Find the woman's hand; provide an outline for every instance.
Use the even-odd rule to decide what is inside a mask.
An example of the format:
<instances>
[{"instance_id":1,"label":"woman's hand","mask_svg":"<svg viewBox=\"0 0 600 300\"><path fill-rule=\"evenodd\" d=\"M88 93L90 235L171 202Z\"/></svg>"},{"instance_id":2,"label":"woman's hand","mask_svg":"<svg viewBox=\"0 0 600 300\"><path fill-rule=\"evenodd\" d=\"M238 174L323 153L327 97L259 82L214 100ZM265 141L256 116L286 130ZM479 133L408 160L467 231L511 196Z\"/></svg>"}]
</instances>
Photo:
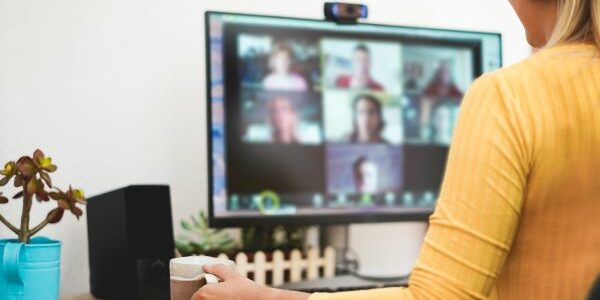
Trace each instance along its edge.
<instances>
[{"instance_id":1,"label":"woman's hand","mask_svg":"<svg viewBox=\"0 0 600 300\"><path fill-rule=\"evenodd\" d=\"M236 273L223 265L207 265L203 267L205 271L220 278L222 282L211 284L206 284L195 293L191 300L276 300L280 299L291 300L307 300L309 295L304 293L294 292L275 289L260 285Z\"/></svg>"}]
</instances>

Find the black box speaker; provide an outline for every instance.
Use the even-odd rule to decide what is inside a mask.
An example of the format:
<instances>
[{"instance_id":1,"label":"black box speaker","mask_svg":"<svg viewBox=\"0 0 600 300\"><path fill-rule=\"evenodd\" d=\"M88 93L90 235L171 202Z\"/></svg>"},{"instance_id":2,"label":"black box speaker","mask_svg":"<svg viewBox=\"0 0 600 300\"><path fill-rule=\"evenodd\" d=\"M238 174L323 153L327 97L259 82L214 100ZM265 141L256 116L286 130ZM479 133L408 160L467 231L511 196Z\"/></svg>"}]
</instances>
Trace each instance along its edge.
<instances>
[{"instance_id":1,"label":"black box speaker","mask_svg":"<svg viewBox=\"0 0 600 300\"><path fill-rule=\"evenodd\" d=\"M135 185L102 194L88 199L87 212L91 293L98 298L110 300L169 300L169 260L174 257L174 243L169 186L156 185Z\"/></svg>"}]
</instances>

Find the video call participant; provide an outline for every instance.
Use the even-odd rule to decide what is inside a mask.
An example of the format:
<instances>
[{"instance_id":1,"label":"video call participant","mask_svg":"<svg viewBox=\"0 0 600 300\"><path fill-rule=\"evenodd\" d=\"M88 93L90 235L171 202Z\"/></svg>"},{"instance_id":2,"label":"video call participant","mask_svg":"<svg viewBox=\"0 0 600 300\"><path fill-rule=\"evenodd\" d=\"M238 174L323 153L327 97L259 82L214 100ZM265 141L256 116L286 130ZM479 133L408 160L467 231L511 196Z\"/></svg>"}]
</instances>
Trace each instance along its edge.
<instances>
[{"instance_id":1,"label":"video call participant","mask_svg":"<svg viewBox=\"0 0 600 300\"><path fill-rule=\"evenodd\" d=\"M448 62L441 62L432 79L424 91L424 96L431 98L457 98L459 99L463 97L463 93L457 86L453 80L450 68L448 65Z\"/></svg>"},{"instance_id":2,"label":"video call participant","mask_svg":"<svg viewBox=\"0 0 600 300\"><path fill-rule=\"evenodd\" d=\"M291 100L284 96L279 96L270 100L267 105L268 121L271 127L271 143L292 144L299 142L296 130L297 130L298 114L296 109Z\"/></svg>"},{"instance_id":3,"label":"video call participant","mask_svg":"<svg viewBox=\"0 0 600 300\"><path fill-rule=\"evenodd\" d=\"M427 140L433 139L430 128L436 124L430 124L432 117L434 107L436 107L439 102L451 99L457 101L457 103L462 99L463 93L456 85L452 78L450 67L449 67L447 62L441 62L432 79L424 91L422 100L421 117L420 122L423 129L421 136Z\"/></svg>"},{"instance_id":4,"label":"video call participant","mask_svg":"<svg viewBox=\"0 0 600 300\"><path fill-rule=\"evenodd\" d=\"M452 136L454 125L454 120L453 111L457 108L456 104L449 102L439 102L433 109L432 118L433 120L431 125L432 129L432 142L438 144L450 144Z\"/></svg>"},{"instance_id":5,"label":"video call participant","mask_svg":"<svg viewBox=\"0 0 600 300\"><path fill-rule=\"evenodd\" d=\"M263 87L268 90L306 91L308 88L306 81L303 77L293 72L292 69L294 58L293 51L288 45L281 43L276 43L273 48L269 58L268 65L270 72L263 80Z\"/></svg>"},{"instance_id":6,"label":"video call participant","mask_svg":"<svg viewBox=\"0 0 600 300\"><path fill-rule=\"evenodd\" d=\"M353 130L348 138L348 142L353 143L388 143L382 136L381 134L385 126L381 102L372 95L364 94L362 95L358 95L353 102Z\"/></svg>"},{"instance_id":7,"label":"video call participant","mask_svg":"<svg viewBox=\"0 0 600 300\"><path fill-rule=\"evenodd\" d=\"M336 80L336 87L343 88L347 88L366 89L378 91L383 91L384 87L373 79L371 75L371 54L369 49L365 44L360 44L355 47L352 59L352 74L339 76Z\"/></svg>"},{"instance_id":8,"label":"video call participant","mask_svg":"<svg viewBox=\"0 0 600 300\"><path fill-rule=\"evenodd\" d=\"M360 156L354 161L353 166L353 173L354 181L357 193L364 194L375 194L378 190L378 183L379 179L378 168L377 164L373 161L364 156Z\"/></svg>"}]
</instances>

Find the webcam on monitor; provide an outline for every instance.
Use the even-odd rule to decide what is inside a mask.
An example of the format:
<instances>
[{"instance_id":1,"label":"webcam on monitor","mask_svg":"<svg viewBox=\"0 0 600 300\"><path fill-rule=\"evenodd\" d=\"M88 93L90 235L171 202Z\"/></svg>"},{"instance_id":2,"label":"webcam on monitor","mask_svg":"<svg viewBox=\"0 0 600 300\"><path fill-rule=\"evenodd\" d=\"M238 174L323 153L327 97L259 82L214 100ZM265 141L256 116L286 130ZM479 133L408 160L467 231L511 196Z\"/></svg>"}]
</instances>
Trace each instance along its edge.
<instances>
[{"instance_id":1,"label":"webcam on monitor","mask_svg":"<svg viewBox=\"0 0 600 300\"><path fill-rule=\"evenodd\" d=\"M358 23L358 20L367 18L368 14L368 9L366 5L358 4L335 2L326 2L324 5L324 12L326 20L335 22L339 24L354 24Z\"/></svg>"}]
</instances>

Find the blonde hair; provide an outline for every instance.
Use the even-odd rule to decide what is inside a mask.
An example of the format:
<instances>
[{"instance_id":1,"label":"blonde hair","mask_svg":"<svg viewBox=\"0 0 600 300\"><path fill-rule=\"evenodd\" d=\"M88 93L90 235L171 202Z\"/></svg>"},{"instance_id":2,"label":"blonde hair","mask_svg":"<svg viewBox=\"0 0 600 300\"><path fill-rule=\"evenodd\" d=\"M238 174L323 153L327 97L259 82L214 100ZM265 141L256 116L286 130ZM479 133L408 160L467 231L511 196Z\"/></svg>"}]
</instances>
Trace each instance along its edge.
<instances>
[{"instance_id":1,"label":"blonde hair","mask_svg":"<svg viewBox=\"0 0 600 300\"><path fill-rule=\"evenodd\" d=\"M558 5L557 22L551 38L546 46L549 47L560 44L581 42L595 44L600 50L600 0L556 0Z\"/></svg>"}]
</instances>

